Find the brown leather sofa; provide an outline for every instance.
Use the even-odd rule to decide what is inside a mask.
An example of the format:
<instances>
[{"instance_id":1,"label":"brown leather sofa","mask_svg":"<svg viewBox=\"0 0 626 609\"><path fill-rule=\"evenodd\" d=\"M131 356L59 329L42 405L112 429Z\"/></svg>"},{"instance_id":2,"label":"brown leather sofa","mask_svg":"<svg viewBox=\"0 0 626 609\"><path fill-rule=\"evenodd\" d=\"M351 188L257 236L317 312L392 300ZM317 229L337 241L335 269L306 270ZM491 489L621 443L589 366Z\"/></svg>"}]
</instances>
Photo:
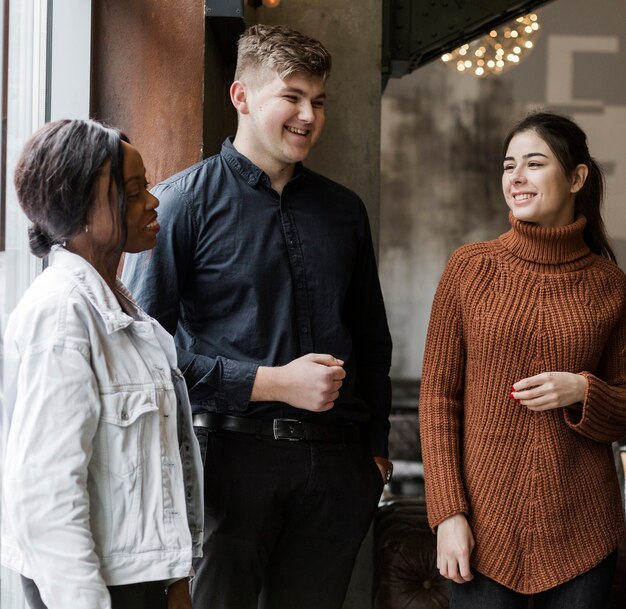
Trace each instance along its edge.
<instances>
[{"instance_id":1,"label":"brown leather sofa","mask_svg":"<svg viewBox=\"0 0 626 609\"><path fill-rule=\"evenodd\" d=\"M389 500L381 504L376 517L374 527L375 578L374 583L374 609L439 609L448 607L447 586L446 581L438 572L436 565L436 538L428 526L424 501L416 498L403 497Z\"/></svg>"}]
</instances>

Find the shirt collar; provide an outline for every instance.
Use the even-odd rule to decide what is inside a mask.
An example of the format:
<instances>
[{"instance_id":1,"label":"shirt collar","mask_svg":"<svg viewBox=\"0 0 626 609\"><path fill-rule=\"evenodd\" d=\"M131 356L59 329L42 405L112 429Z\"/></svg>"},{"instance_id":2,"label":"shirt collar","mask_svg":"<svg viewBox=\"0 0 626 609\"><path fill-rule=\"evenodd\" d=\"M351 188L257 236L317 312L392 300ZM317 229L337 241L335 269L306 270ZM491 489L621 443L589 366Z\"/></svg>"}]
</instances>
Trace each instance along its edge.
<instances>
[{"instance_id":1,"label":"shirt collar","mask_svg":"<svg viewBox=\"0 0 626 609\"><path fill-rule=\"evenodd\" d=\"M245 156L238 151L233 144L234 137L229 137L222 143L221 155L230 166L241 175L242 179L252 187L256 187L262 179L267 187L271 187L269 176ZM303 166L301 162L296 162L294 169L294 173L290 182L300 178L303 174Z\"/></svg>"}]
</instances>

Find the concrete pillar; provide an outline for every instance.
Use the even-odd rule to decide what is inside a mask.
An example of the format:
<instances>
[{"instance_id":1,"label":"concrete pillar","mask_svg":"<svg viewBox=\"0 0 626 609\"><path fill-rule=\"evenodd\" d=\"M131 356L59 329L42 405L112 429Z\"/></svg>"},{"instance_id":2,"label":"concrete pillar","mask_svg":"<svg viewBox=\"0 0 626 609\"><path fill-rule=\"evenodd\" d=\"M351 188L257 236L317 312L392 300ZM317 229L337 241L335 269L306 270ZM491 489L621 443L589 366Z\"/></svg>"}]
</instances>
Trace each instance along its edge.
<instances>
[{"instance_id":1,"label":"concrete pillar","mask_svg":"<svg viewBox=\"0 0 626 609\"><path fill-rule=\"evenodd\" d=\"M307 162L309 167L347 186L359 194L367 205L375 241L378 235L380 196L380 132L381 82L382 6L381 0L361 0L357 2L337 2L333 0L282 0L277 8L260 7L254 11L246 10L246 23L285 24L322 41L332 55L334 67L327 86L326 125L323 135Z\"/></svg>"}]
</instances>

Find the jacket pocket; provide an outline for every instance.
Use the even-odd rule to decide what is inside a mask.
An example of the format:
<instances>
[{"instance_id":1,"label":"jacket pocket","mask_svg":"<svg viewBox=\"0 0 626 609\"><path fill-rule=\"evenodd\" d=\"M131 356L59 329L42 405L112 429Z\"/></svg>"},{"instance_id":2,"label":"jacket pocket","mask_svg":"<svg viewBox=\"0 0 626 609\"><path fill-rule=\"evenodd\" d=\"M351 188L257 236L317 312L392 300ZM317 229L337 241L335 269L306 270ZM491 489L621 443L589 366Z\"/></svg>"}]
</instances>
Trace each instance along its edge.
<instances>
[{"instance_id":1,"label":"jacket pocket","mask_svg":"<svg viewBox=\"0 0 626 609\"><path fill-rule=\"evenodd\" d=\"M143 463L150 439L145 436L152 431L152 426L146 424L147 415L158 412L155 387L145 386L141 390L125 391L101 394L101 409L100 422L94 444L93 461L112 475L127 476L134 473Z\"/></svg>"},{"instance_id":2,"label":"jacket pocket","mask_svg":"<svg viewBox=\"0 0 626 609\"><path fill-rule=\"evenodd\" d=\"M104 566L115 560L114 556L130 554L136 555L163 547L165 538L162 501L163 493L159 415L156 385L145 384L138 387L100 394L101 404L100 420L94 443L91 468L91 524L97 553Z\"/></svg>"}]
</instances>

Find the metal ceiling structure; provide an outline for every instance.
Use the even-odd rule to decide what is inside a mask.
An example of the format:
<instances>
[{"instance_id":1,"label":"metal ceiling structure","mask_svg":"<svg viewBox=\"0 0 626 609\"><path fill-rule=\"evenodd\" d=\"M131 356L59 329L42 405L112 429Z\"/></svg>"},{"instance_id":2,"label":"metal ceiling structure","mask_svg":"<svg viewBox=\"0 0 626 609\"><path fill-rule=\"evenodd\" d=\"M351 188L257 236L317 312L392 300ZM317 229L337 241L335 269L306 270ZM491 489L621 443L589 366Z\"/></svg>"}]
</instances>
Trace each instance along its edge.
<instances>
[{"instance_id":1,"label":"metal ceiling structure","mask_svg":"<svg viewBox=\"0 0 626 609\"><path fill-rule=\"evenodd\" d=\"M552 0L383 0L383 55L382 68L383 88L390 77L398 78L408 74L425 64L439 58L442 54L480 37L495 28L522 15Z\"/></svg>"}]
</instances>

